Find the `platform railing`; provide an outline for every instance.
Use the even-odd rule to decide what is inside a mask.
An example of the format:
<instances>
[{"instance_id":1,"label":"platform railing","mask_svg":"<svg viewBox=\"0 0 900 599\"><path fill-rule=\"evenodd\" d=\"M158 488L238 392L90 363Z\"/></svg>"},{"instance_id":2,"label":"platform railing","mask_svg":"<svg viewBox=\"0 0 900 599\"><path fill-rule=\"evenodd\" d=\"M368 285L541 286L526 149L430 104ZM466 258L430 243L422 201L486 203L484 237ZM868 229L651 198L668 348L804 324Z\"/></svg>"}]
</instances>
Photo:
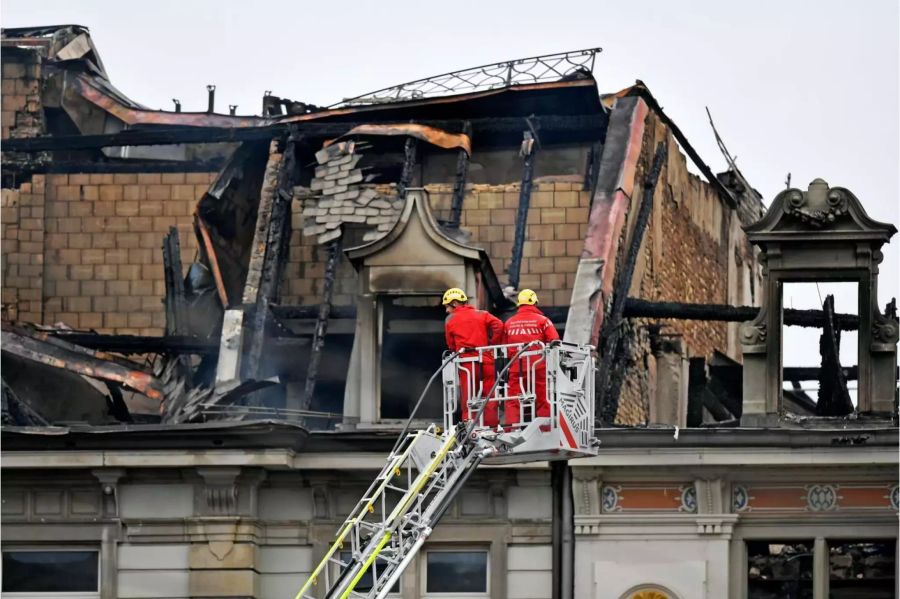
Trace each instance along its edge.
<instances>
[{"instance_id":1,"label":"platform railing","mask_svg":"<svg viewBox=\"0 0 900 599\"><path fill-rule=\"evenodd\" d=\"M528 345L520 344L498 345L466 349L446 365L443 372L444 400L444 426L450 430L462 417L462 402L467 399L470 417L478 414L481 403L489 403L478 417L474 430L501 429L507 433L523 430L536 420L541 420L541 430L564 433L577 447L587 447L591 444L594 407L594 365L591 347L557 342L549 344L534 342ZM537 413L540 400L537 393L544 386L548 407L547 416L538 418ZM492 405L497 407L498 420L496 424L487 420ZM493 384L510 359L516 360L499 382ZM512 400L519 402L519 419L508 417L513 408ZM512 381L518 382L518 391L514 392Z\"/></svg>"}]
</instances>

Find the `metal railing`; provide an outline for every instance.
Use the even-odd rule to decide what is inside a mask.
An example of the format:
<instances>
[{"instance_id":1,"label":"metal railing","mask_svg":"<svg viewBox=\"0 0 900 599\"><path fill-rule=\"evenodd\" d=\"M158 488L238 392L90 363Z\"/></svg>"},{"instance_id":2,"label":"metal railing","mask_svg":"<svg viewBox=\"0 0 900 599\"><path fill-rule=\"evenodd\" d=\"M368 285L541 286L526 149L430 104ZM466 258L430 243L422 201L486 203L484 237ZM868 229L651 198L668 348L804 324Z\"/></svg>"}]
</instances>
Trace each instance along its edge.
<instances>
[{"instance_id":1,"label":"metal railing","mask_svg":"<svg viewBox=\"0 0 900 599\"><path fill-rule=\"evenodd\" d=\"M594 385L595 366L591 347L557 342L546 344L536 342L528 345L503 345L482 347L464 351L445 366L443 374L444 425L449 431L464 417L462 402L466 400L470 420L475 419L474 432L481 433L491 428L508 433L523 432L538 423L539 430L559 437L565 448L581 451L591 448L593 443ZM505 368L507 373L498 382L496 378ZM506 368L507 360L516 360ZM497 421L492 419L496 407Z\"/></svg>"},{"instance_id":2,"label":"metal railing","mask_svg":"<svg viewBox=\"0 0 900 599\"><path fill-rule=\"evenodd\" d=\"M518 59L474 67L417 80L346 99L328 107L380 104L474 92L521 85L558 81L565 78L587 77L592 72L597 54L601 52L602 48L585 49Z\"/></svg>"}]
</instances>

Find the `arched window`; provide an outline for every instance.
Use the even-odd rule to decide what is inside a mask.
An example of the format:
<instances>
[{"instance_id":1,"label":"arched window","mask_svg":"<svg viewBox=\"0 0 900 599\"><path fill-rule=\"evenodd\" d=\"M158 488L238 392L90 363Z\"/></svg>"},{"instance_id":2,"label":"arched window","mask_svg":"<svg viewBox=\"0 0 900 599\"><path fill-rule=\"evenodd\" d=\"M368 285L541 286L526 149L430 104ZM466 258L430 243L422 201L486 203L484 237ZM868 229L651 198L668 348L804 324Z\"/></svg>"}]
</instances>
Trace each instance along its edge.
<instances>
[{"instance_id":1,"label":"arched window","mask_svg":"<svg viewBox=\"0 0 900 599\"><path fill-rule=\"evenodd\" d=\"M621 599L679 599L675 594L662 586L651 584L643 584L632 588L622 595Z\"/></svg>"}]
</instances>

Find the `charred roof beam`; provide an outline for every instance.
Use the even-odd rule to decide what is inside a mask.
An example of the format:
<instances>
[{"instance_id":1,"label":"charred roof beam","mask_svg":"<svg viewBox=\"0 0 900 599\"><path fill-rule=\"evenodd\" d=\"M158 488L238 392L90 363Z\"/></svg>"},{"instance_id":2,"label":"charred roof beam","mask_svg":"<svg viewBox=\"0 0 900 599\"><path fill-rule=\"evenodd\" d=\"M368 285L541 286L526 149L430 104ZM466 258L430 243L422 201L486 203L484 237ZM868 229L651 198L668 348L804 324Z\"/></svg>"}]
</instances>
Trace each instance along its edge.
<instances>
[{"instance_id":1,"label":"charred roof beam","mask_svg":"<svg viewBox=\"0 0 900 599\"><path fill-rule=\"evenodd\" d=\"M634 318L648 318L729 322L744 322L752 320L759 314L759 308L750 306L737 306L714 304L701 304L670 302L657 302L631 297L625 303L624 316ZM820 310L785 309L783 316L785 326L795 326L820 328L824 326L826 317L824 312ZM851 314L834 314L834 327L841 330L856 330L859 326L859 316Z\"/></svg>"},{"instance_id":2,"label":"charred roof beam","mask_svg":"<svg viewBox=\"0 0 900 599\"><path fill-rule=\"evenodd\" d=\"M175 144L210 143L268 140L286 135L289 129L295 129L296 133L310 139L337 137L368 122L343 122L297 122L255 127L137 127L110 134L47 136L4 140L3 151L29 153L48 151L82 150L121 146L145 146ZM529 122L545 136L556 134L577 134L592 139L600 138L605 130L607 119L605 114L581 115L547 115L530 117ZM501 117L497 118L438 120L421 120L416 123L455 132L464 131L466 121L471 124L472 135L485 136L506 134L519 137L526 120L521 117Z\"/></svg>"},{"instance_id":3,"label":"charred roof beam","mask_svg":"<svg viewBox=\"0 0 900 599\"><path fill-rule=\"evenodd\" d=\"M123 360L112 358L75 345L18 327L4 324L2 334L3 352L7 352L18 357L104 381L117 383L159 401L164 399L162 384L158 379L148 372L138 369L136 364L125 364Z\"/></svg>"}]
</instances>

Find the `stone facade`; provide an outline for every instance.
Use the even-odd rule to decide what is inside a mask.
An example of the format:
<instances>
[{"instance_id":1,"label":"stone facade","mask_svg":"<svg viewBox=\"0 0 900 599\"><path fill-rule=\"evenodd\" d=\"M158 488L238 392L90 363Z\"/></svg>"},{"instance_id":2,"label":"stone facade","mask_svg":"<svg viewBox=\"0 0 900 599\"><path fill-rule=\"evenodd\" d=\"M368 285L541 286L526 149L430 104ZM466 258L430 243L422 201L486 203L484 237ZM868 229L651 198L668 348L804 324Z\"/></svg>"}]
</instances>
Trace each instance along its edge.
<instances>
[{"instance_id":1,"label":"stone facade","mask_svg":"<svg viewBox=\"0 0 900 599\"><path fill-rule=\"evenodd\" d=\"M360 475L338 477L327 469L288 469L226 467L72 470L64 487L51 482L36 485L28 478L4 470L3 503L3 542L36 542L35 525L51 536L66 528L66 539L101 550L104 576L101 598L250 597L268 599L293 596L333 540L333 534L369 483ZM489 552L490 595L515 599L541 599L550 596L550 497L548 472L505 471L490 475L476 474L446 515L444 521L402 579L403 597L418 597L424 570L422 560L429 549L454 547Z\"/></svg>"},{"instance_id":2,"label":"stone facade","mask_svg":"<svg viewBox=\"0 0 900 599\"><path fill-rule=\"evenodd\" d=\"M380 455L277 449L160 449L150 453L125 450L82 450L76 463L67 450L18 451L6 444L3 468L3 542L5 546L66 542L101 552L101 598L250 597L268 599L293 596L332 543L336 531L382 463ZM814 548L816 597L827 597L829 544L846 540L896 544L897 484L896 432L874 433L869 447L829 447L829 433L796 432L804 446L746 453L740 445L704 447L701 434L688 432L676 442L666 430L607 433L605 441L616 448L601 456L573 462L575 558L575 597L630 598L629 589L655 585L679 599L747 598L750 542L808 539ZM435 550L486 551L488 559L489 596L513 599L548 599L551 595L551 494L547 466L536 464L478 470L400 580L401 599L431 598L424 588L427 554ZM670 450L653 453L619 446L617 441L643 434ZM787 445L792 445L789 432L769 432ZM114 461L116 466L101 466L102 459Z\"/></svg>"}]
</instances>

